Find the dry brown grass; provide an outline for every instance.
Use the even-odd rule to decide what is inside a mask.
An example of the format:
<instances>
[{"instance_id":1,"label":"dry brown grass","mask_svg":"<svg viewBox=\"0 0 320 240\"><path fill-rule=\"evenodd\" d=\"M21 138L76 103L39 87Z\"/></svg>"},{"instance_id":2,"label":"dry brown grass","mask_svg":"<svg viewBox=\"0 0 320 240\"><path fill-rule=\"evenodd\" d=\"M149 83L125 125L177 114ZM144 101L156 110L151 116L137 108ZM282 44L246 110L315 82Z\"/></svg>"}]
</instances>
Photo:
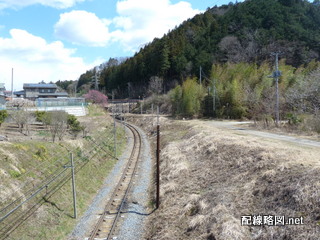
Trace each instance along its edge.
<instances>
[{"instance_id":1,"label":"dry brown grass","mask_svg":"<svg viewBox=\"0 0 320 240\"><path fill-rule=\"evenodd\" d=\"M256 137L240 136L236 135L231 131L192 125L188 125L189 131L186 135L171 130L182 128L178 126L186 122L163 121L162 130L162 140L167 143L161 153L161 205L159 210L149 218L145 239L201 239L215 240L237 239L241 240L258 239L320 239L320 233L319 229L320 219L320 150L312 147L304 147L286 144L278 141L266 141ZM258 215L260 214L293 217L304 217L305 224L300 226L268 227L241 226L241 215Z\"/></svg>"}]
</instances>

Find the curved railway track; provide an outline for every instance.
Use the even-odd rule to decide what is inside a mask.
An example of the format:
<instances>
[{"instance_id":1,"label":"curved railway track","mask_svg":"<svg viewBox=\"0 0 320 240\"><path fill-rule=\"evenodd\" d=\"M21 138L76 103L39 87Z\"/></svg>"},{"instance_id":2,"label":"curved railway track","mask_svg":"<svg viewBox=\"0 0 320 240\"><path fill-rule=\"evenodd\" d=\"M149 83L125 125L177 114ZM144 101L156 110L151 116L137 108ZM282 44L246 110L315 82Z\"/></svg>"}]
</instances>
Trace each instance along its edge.
<instances>
[{"instance_id":1,"label":"curved railway track","mask_svg":"<svg viewBox=\"0 0 320 240\"><path fill-rule=\"evenodd\" d=\"M100 239L111 239L114 235L117 228L117 223L127 196L130 190L137 167L140 156L141 144L141 138L140 134L136 128L128 124L124 125L132 132L133 136L133 148L127 164L121 176L120 180L117 184L105 207L103 212L100 216L97 223L94 228L90 235L89 240Z\"/></svg>"}]
</instances>

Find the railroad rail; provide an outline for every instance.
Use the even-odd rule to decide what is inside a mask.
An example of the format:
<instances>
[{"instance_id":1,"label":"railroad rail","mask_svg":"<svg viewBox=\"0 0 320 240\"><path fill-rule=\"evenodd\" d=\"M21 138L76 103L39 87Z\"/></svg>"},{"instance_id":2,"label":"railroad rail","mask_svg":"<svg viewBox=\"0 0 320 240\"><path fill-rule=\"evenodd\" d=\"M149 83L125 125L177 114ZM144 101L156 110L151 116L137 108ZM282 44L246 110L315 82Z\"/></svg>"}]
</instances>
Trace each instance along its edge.
<instances>
[{"instance_id":1,"label":"railroad rail","mask_svg":"<svg viewBox=\"0 0 320 240\"><path fill-rule=\"evenodd\" d=\"M126 123L125 126L132 132L133 136L133 148L131 154L119 181L116 186L105 207L103 212L100 216L88 240L101 239L112 239L116 230L118 220L127 197L130 190L137 167L140 156L141 144L141 138L140 134L137 129L133 126Z\"/></svg>"}]
</instances>

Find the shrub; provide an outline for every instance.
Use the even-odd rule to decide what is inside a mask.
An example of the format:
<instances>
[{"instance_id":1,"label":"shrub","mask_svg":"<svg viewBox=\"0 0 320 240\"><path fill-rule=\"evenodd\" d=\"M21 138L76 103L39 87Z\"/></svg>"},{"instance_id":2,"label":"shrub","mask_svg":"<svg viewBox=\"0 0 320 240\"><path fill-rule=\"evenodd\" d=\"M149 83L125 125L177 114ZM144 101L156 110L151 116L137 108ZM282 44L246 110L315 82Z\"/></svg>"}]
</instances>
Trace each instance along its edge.
<instances>
[{"instance_id":1,"label":"shrub","mask_svg":"<svg viewBox=\"0 0 320 240\"><path fill-rule=\"evenodd\" d=\"M0 110L0 128L2 124L8 116L8 114L6 110Z\"/></svg>"},{"instance_id":2,"label":"shrub","mask_svg":"<svg viewBox=\"0 0 320 240\"><path fill-rule=\"evenodd\" d=\"M178 86L170 92L171 99L172 103L173 114L176 115L180 115L190 117L201 115L201 106L204 96L204 90L201 85L199 85L196 81L196 79L191 79L189 78L184 82L182 86Z\"/></svg>"},{"instance_id":3,"label":"shrub","mask_svg":"<svg viewBox=\"0 0 320 240\"><path fill-rule=\"evenodd\" d=\"M177 86L169 92L170 99L172 104L172 111L173 115L177 115L181 113L182 112L181 108L182 90L181 86L179 85Z\"/></svg>"},{"instance_id":4,"label":"shrub","mask_svg":"<svg viewBox=\"0 0 320 240\"><path fill-rule=\"evenodd\" d=\"M35 113L36 119L36 121L40 122L47 126L50 125L51 121L51 118L49 113L44 111L36 111Z\"/></svg>"},{"instance_id":5,"label":"shrub","mask_svg":"<svg viewBox=\"0 0 320 240\"><path fill-rule=\"evenodd\" d=\"M35 112L36 120L36 121L41 122L43 122L44 115L47 113L44 111L37 111Z\"/></svg>"},{"instance_id":6,"label":"shrub","mask_svg":"<svg viewBox=\"0 0 320 240\"><path fill-rule=\"evenodd\" d=\"M20 177L22 175L19 171L13 170L9 170L9 173L11 177L16 178Z\"/></svg>"},{"instance_id":7,"label":"shrub","mask_svg":"<svg viewBox=\"0 0 320 240\"><path fill-rule=\"evenodd\" d=\"M68 126L71 126L77 124L78 120L77 120L76 116L72 115L69 114L67 118L67 122Z\"/></svg>"},{"instance_id":8,"label":"shrub","mask_svg":"<svg viewBox=\"0 0 320 240\"><path fill-rule=\"evenodd\" d=\"M157 111L157 106L159 106L160 113L165 114L170 114L171 112L172 107L169 95L167 94L162 95L152 94L152 95L144 100L142 107L144 112L150 112L151 114L152 108L152 104L153 106L153 113L156 113ZM140 105L137 109L137 111L140 112Z\"/></svg>"},{"instance_id":9,"label":"shrub","mask_svg":"<svg viewBox=\"0 0 320 240\"><path fill-rule=\"evenodd\" d=\"M310 125L310 126L312 130L313 131L314 131L320 134L320 114L316 114L312 117L313 118L309 120L308 125Z\"/></svg>"},{"instance_id":10,"label":"shrub","mask_svg":"<svg viewBox=\"0 0 320 240\"><path fill-rule=\"evenodd\" d=\"M288 124L291 125L297 125L302 122L302 119L300 117L293 113L288 113L286 117L287 121L288 119Z\"/></svg>"},{"instance_id":11,"label":"shrub","mask_svg":"<svg viewBox=\"0 0 320 240\"><path fill-rule=\"evenodd\" d=\"M68 115L67 122L68 127L71 131L75 137L77 136L79 132L80 132L84 129L83 127L74 115Z\"/></svg>"},{"instance_id":12,"label":"shrub","mask_svg":"<svg viewBox=\"0 0 320 240\"><path fill-rule=\"evenodd\" d=\"M41 145L37 151L36 151L35 155L42 159L45 159L47 154L47 150L46 147Z\"/></svg>"}]
</instances>

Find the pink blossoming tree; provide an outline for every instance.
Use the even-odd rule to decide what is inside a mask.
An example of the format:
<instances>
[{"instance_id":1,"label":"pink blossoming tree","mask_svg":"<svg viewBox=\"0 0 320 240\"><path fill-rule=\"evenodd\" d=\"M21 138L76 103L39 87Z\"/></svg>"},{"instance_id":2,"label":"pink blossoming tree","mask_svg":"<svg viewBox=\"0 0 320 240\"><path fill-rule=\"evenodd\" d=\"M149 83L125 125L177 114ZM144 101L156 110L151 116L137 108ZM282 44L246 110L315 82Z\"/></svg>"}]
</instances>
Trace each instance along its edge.
<instances>
[{"instance_id":1,"label":"pink blossoming tree","mask_svg":"<svg viewBox=\"0 0 320 240\"><path fill-rule=\"evenodd\" d=\"M105 107L106 106L107 106L108 101L108 97L102 93L96 90L91 90L86 94L85 93L84 97L86 100L96 104L98 104Z\"/></svg>"}]
</instances>

